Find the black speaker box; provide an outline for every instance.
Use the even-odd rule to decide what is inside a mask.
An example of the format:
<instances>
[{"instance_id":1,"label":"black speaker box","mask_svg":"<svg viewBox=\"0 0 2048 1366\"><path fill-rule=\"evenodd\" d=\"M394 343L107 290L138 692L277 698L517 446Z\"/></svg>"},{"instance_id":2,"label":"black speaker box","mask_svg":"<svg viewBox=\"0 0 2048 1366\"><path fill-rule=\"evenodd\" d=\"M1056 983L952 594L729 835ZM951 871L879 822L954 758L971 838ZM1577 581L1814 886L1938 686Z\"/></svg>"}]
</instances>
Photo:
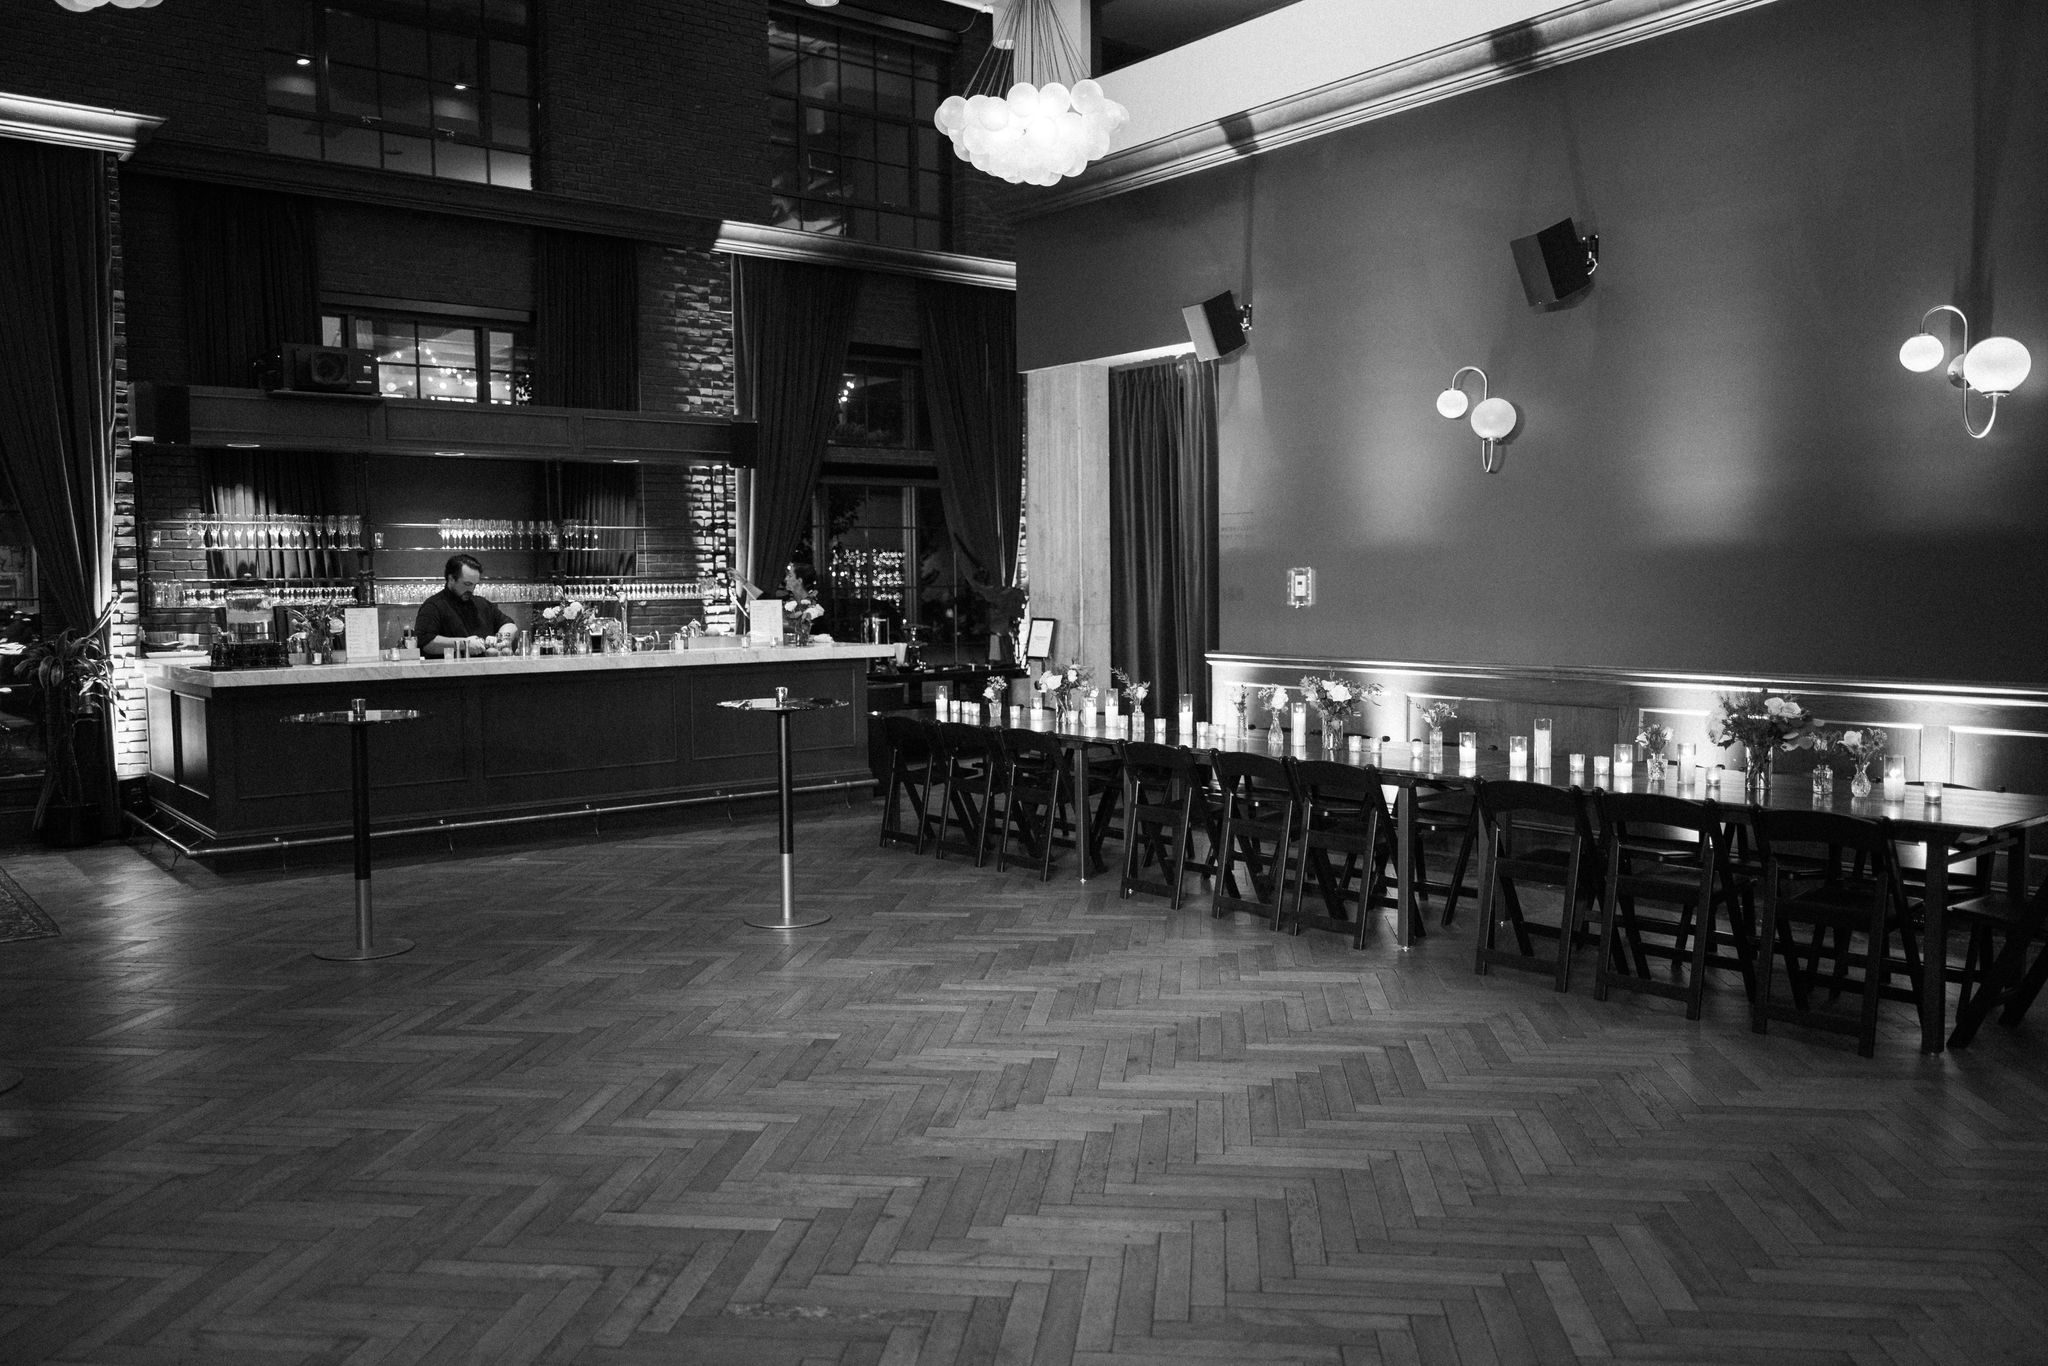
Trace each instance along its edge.
<instances>
[{"instance_id":1,"label":"black speaker box","mask_svg":"<svg viewBox=\"0 0 2048 1366\"><path fill-rule=\"evenodd\" d=\"M190 444L189 390L186 386L137 381L130 388L130 427L132 440L139 443Z\"/></svg>"},{"instance_id":2,"label":"black speaker box","mask_svg":"<svg viewBox=\"0 0 2048 1366\"><path fill-rule=\"evenodd\" d=\"M373 352L364 349L331 347L288 343L282 348L279 375L281 387L300 392L375 394L377 390L376 367Z\"/></svg>"},{"instance_id":3,"label":"black speaker box","mask_svg":"<svg viewBox=\"0 0 2048 1366\"><path fill-rule=\"evenodd\" d=\"M1183 309L1184 320L1199 359L1214 360L1242 349L1246 344L1246 336L1241 323L1239 308L1232 291L1226 291L1200 303Z\"/></svg>"},{"instance_id":4,"label":"black speaker box","mask_svg":"<svg viewBox=\"0 0 2048 1366\"><path fill-rule=\"evenodd\" d=\"M758 462L758 422L749 420L734 420L729 426L729 459L734 468L754 469Z\"/></svg>"},{"instance_id":5,"label":"black speaker box","mask_svg":"<svg viewBox=\"0 0 2048 1366\"><path fill-rule=\"evenodd\" d=\"M1511 240L1511 249L1529 304L1540 307L1565 301L1589 288L1597 261L1595 238L1581 239L1573 221L1569 217L1533 235Z\"/></svg>"}]
</instances>

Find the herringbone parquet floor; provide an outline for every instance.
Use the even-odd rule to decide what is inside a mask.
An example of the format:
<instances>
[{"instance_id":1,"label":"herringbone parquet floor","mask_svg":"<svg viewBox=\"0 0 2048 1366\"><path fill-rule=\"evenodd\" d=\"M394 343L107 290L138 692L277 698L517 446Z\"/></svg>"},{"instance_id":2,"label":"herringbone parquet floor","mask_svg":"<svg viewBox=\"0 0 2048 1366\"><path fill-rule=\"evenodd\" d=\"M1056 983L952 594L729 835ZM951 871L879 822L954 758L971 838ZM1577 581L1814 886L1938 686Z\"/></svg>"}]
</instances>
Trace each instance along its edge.
<instances>
[{"instance_id":1,"label":"herringbone parquet floor","mask_svg":"<svg viewBox=\"0 0 2048 1366\"><path fill-rule=\"evenodd\" d=\"M787 939L740 925L775 897L769 820L451 857L380 870L380 907L417 951L373 966L318 962L306 950L344 937L346 870L224 876L121 848L9 858L7 870L62 923L62 938L0 947L0 1058L28 1075L0 1104L0 1357L10 1363L1043 1363L1545 1363L1584 1360L1902 1366L2048 1361L2048 1040L1990 1027L1971 1051L1922 1059L1898 1007L1875 1060L1798 1030L1748 1034L1728 982L1696 1026L1664 1002L1558 996L1534 976L1471 974L1469 931L1438 934L1406 956L1115 897L1112 883L1038 882L872 848L875 807L806 813L800 834L804 895L835 919Z\"/></svg>"}]
</instances>

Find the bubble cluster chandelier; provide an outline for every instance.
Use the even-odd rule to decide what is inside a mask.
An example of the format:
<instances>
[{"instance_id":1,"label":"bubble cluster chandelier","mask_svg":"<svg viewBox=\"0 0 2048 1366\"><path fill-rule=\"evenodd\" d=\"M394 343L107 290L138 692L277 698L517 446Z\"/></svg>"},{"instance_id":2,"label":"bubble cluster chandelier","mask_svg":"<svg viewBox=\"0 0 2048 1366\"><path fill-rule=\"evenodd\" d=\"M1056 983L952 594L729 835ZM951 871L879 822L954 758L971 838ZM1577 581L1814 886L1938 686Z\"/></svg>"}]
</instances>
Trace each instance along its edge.
<instances>
[{"instance_id":1,"label":"bubble cluster chandelier","mask_svg":"<svg viewBox=\"0 0 2048 1366\"><path fill-rule=\"evenodd\" d=\"M55 0L59 6L71 12L86 12L109 3L119 8L130 9L156 7L162 0Z\"/></svg>"},{"instance_id":2,"label":"bubble cluster chandelier","mask_svg":"<svg viewBox=\"0 0 2048 1366\"><path fill-rule=\"evenodd\" d=\"M934 122L950 139L957 155L977 168L1010 182L1051 186L1108 153L1112 134L1130 118L1127 109L1106 97L1099 83L1086 77L1087 68L1049 0L1010 0L993 43L975 69L964 95L950 96L937 109Z\"/></svg>"}]
</instances>

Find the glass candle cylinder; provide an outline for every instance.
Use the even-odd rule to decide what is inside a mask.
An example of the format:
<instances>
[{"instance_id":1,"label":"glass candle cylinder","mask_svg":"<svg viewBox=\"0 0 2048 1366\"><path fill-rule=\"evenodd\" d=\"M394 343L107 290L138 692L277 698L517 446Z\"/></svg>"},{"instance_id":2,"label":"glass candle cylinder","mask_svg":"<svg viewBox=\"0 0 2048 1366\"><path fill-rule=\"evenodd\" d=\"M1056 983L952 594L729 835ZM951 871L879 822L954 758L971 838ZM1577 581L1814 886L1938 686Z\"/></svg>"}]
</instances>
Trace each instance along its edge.
<instances>
[{"instance_id":1,"label":"glass candle cylinder","mask_svg":"<svg viewBox=\"0 0 2048 1366\"><path fill-rule=\"evenodd\" d=\"M1104 701L1104 715L1107 722L1114 723L1119 721L1121 717L1120 704L1118 696L1112 693L1106 695Z\"/></svg>"},{"instance_id":2,"label":"glass candle cylinder","mask_svg":"<svg viewBox=\"0 0 2048 1366\"><path fill-rule=\"evenodd\" d=\"M1030 710L1029 723L1030 729L1041 730L1046 727L1046 712L1042 706L1035 703Z\"/></svg>"},{"instance_id":3,"label":"glass candle cylinder","mask_svg":"<svg viewBox=\"0 0 2048 1366\"><path fill-rule=\"evenodd\" d=\"M934 701L937 714L942 718L949 718L950 695L948 687L942 683L934 687Z\"/></svg>"},{"instance_id":4,"label":"glass candle cylinder","mask_svg":"<svg viewBox=\"0 0 2048 1366\"><path fill-rule=\"evenodd\" d=\"M1704 785L1708 788L1718 790L1725 772L1725 765L1716 765L1710 768L1701 765L1701 772Z\"/></svg>"},{"instance_id":5,"label":"glass candle cylinder","mask_svg":"<svg viewBox=\"0 0 2048 1366\"><path fill-rule=\"evenodd\" d=\"M1459 734L1458 749L1460 765L1476 764L1478 736L1476 732L1464 731Z\"/></svg>"},{"instance_id":6,"label":"glass candle cylinder","mask_svg":"<svg viewBox=\"0 0 2048 1366\"><path fill-rule=\"evenodd\" d=\"M1628 780L1633 777L1635 746L1631 743L1618 743L1613 746L1612 772L1617 782Z\"/></svg>"},{"instance_id":7,"label":"glass candle cylinder","mask_svg":"<svg viewBox=\"0 0 2048 1366\"><path fill-rule=\"evenodd\" d=\"M1151 726L1152 739L1156 742L1163 743L1168 741L1167 722L1163 717L1153 719Z\"/></svg>"},{"instance_id":8,"label":"glass candle cylinder","mask_svg":"<svg viewBox=\"0 0 2048 1366\"><path fill-rule=\"evenodd\" d=\"M1677 745L1677 754L1680 782L1690 781L1696 763L1697 745L1691 742L1682 742Z\"/></svg>"},{"instance_id":9,"label":"glass candle cylinder","mask_svg":"<svg viewBox=\"0 0 2048 1366\"><path fill-rule=\"evenodd\" d=\"M1604 787L1611 781L1610 772L1610 760L1605 756L1594 756L1592 776L1595 785Z\"/></svg>"},{"instance_id":10,"label":"glass candle cylinder","mask_svg":"<svg viewBox=\"0 0 2048 1366\"><path fill-rule=\"evenodd\" d=\"M1883 761L1883 796L1886 801L1901 801L1905 796L1906 783L1904 760L1902 756L1886 756Z\"/></svg>"},{"instance_id":11,"label":"glass candle cylinder","mask_svg":"<svg viewBox=\"0 0 2048 1366\"><path fill-rule=\"evenodd\" d=\"M1552 736L1553 724L1552 719L1539 717L1534 720L1531 748L1535 767L1546 770L1551 766L1552 752Z\"/></svg>"},{"instance_id":12,"label":"glass candle cylinder","mask_svg":"<svg viewBox=\"0 0 2048 1366\"><path fill-rule=\"evenodd\" d=\"M1517 735L1509 737L1509 762L1511 770L1527 770L1529 754L1529 737Z\"/></svg>"},{"instance_id":13,"label":"glass candle cylinder","mask_svg":"<svg viewBox=\"0 0 2048 1366\"><path fill-rule=\"evenodd\" d=\"M1195 699L1193 693L1183 693L1178 696L1178 706L1179 730L1182 735L1189 735L1193 732L1195 712Z\"/></svg>"},{"instance_id":14,"label":"glass candle cylinder","mask_svg":"<svg viewBox=\"0 0 2048 1366\"><path fill-rule=\"evenodd\" d=\"M1832 767L1825 763L1816 765L1811 771L1812 796L1816 805L1826 805L1831 803L1834 795L1835 775Z\"/></svg>"},{"instance_id":15,"label":"glass candle cylinder","mask_svg":"<svg viewBox=\"0 0 2048 1366\"><path fill-rule=\"evenodd\" d=\"M1925 802L1931 804L1937 804L1942 801L1943 793L1943 784L1937 780L1927 780L1923 786L1923 794Z\"/></svg>"},{"instance_id":16,"label":"glass candle cylinder","mask_svg":"<svg viewBox=\"0 0 2048 1366\"><path fill-rule=\"evenodd\" d=\"M1290 708L1289 726L1290 742L1293 746L1304 747L1307 742L1307 718L1308 708L1306 703L1298 701L1292 704Z\"/></svg>"},{"instance_id":17,"label":"glass candle cylinder","mask_svg":"<svg viewBox=\"0 0 2048 1366\"><path fill-rule=\"evenodd\" d=\"M1419 768L1425 763L1427 752L1426 742L1419 740L1411 740L1409 747L1410 753L1410 762L1412 766Z\"/></svg>"},{"instance_id":18,"label":"glass candle cylinder","mask_svg":"<svg viewBox=\"0 0 2048 1366\"><path fill-rule=\"evenodd\" d=\"M1571 782L1576 783L1582 782L1585 776L1586 756L1581 753L1568 754L1568 775Z\"/></svg>"},{"instance_id":19,"label":"glass candle cylinder","mask_svg":"<svg viewBox=\"0 0 2048 1366\"><path fill-rule=\"evenodd\" d=\"M1346 746L1348 754L1355 757L1362 756L1364 752L1365 736L1353 734L1346 737Z\"/></svg>"}]
</instances>

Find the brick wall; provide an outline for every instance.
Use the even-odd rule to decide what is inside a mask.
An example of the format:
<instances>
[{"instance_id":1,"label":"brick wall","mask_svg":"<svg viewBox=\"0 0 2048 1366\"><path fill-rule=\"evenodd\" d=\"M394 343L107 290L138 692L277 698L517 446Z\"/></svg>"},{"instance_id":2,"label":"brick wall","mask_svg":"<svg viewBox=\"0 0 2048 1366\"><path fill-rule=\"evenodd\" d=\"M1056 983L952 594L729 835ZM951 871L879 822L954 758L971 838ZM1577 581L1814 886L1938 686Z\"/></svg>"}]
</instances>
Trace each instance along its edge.
<instances>
[{"instance_id":1,"label":"brick wall","mask_svg":"<svg viewBox=\"0 0 2048 1366\"><path fill-rule=\"evenodd\" d=\"M534 254L533 231L526 226L323 199L317 203L317 235L322 290L531 312L533 306Z\"/></svg>"},{"instance_id":2,"label":"brick wall","mask_svg":"<svg viewBox=\"0 0 2048 1366\"><path fill-rule=\"evenodd\" d=\"M134 450L131 440L129 365L125 333L125 265L122 246L122 210L116 158L105 156L104 178L113 222L112 250L115 426L114 431L114 576L115 608L110 622L109 655L114 671L113 739L117 779L140 776L147 767L147 729L140 659L139 561Z\"/></svg>"},{"instance_id":3,"label":"brick wall","mask_svg":"<svg viewBox=\"0 0 2048 1366\"><path fill-rule=\"evenodd\" d=\"M558 194L624 202L712 219L760 220L765 215L767 0L689 0L636 0L631 4L607 4L608 15L622 11L617 22L595 22L581 4L541 5L542 84L545 95L538 188Z\"/></svg>"},{"instance_id":4,"label":"brick wall","mask_svg":"<svg viewBox=\"0 0 2048 1366\"><path fill-rule=\"evenodd\" d=\"M642 244L639 257L641 304L639 327L642 408L648 411L728 416L733 412L734 347L730 258L707 248L680 248Z\"/></svg>"}]
</instances>

